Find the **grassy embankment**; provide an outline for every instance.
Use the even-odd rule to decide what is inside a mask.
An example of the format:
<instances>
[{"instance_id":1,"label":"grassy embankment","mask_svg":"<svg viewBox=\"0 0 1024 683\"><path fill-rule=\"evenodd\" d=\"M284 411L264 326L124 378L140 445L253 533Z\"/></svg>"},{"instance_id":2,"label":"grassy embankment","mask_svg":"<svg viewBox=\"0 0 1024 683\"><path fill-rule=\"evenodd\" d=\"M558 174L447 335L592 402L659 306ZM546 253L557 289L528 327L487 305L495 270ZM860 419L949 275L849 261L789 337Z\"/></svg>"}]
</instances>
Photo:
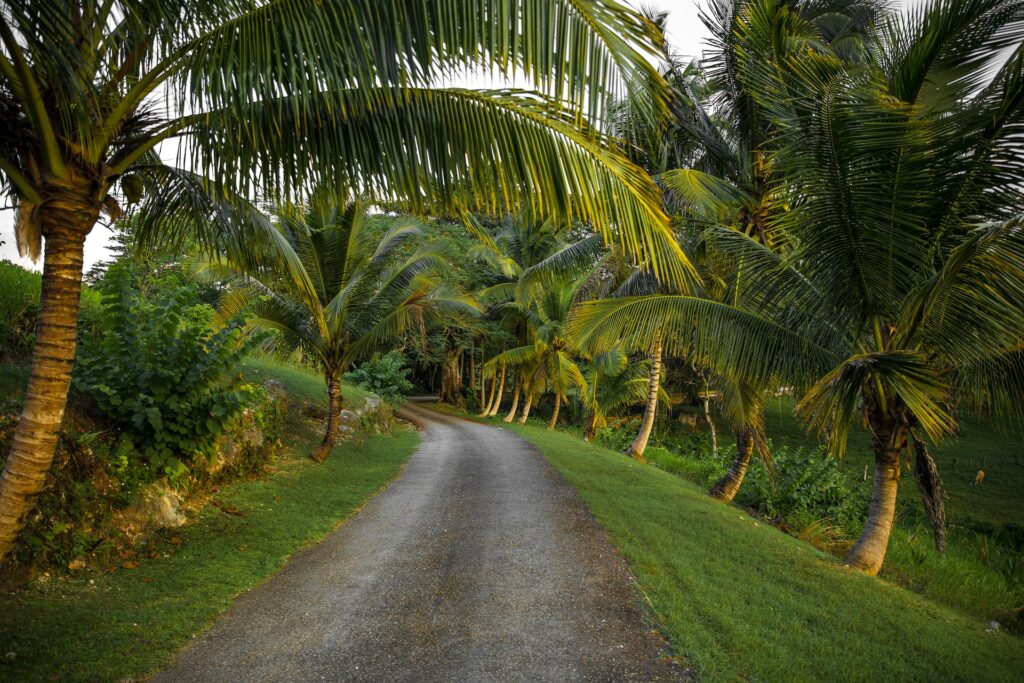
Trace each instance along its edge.
<instances>
[{"instance_id":1,"label":"grassy embankment","mask_svg":"<svg viewBox=\"0 0 1024 683\"><path fill-rule=\"evenodd\" d=\"M629 562L642 593L675 652L704 681L830 681L1004 681L1016 679L1024 668L1024 640L1005 633L987 633L985 622L896 585L851 571L830 555L758 521L737 508L713 502L699 486L652 466L642 465L608 449L585 443L574 436L532 425L504 425L534 443L554 467L571 483Z\"/></svg>"},{"instance_id":2,"label":"grassy embankment","mask_svg":"<svg viewBox=\"0 0 1024 683\"><path fill-rule=\"evenodd\" d=\"M264 360L248 360L244 366L245 376L255 382L274 377L287 385L290 403L282 452L272 462L268 476L223 486L212 495L218 506L208 505L190 514L192 521L185 527L165 533L158 543L158 557L139 560L137 568L69 577L52 577L26 590L0 597L0 657L13 652L13 659L0 659L0 679L24 681L118 680L142 675L164 667L172 654L196 633L209 626L236 596L274 574L296 550L315 543L356 510L398 473L419 439L412 430L400 430L393 436L371 436L359 445L340 443L323 466L314 464L306 456L320 437L320 421L306 416L309 404L324 405L323 380L298 368ZM346 385L343 396L350 407L361 403L365 393Z\"/></svg>"}]
</instances>

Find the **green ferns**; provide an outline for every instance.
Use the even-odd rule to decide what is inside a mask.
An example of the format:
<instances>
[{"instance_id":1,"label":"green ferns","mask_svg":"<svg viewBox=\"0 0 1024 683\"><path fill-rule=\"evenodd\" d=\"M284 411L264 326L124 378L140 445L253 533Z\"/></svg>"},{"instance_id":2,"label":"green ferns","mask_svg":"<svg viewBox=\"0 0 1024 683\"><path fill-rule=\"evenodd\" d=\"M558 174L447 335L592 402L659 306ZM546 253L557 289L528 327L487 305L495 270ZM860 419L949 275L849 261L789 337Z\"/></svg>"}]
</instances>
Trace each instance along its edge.
<instances>
[{"instance_id":1,"label":"green ferns","mask_svg":"<svg viewBox=\"0 0 1024 683\"><path fill-rule=\"evenodd\" d=\"M133 438L146 465L155 473L178 479L188 471L188 464L198 457L212 457L215 439L246 404L247 391L232 374L248 345L241 342L240 322L234 321L211 333L196 306L187 306L181 292L160 294L150 301L141 296L135 274L126 266L113 267L102 284L104 325L98 337L84 340L74 379L75 388L91 396L100 410Z\"/></svg>"}]
</instances>

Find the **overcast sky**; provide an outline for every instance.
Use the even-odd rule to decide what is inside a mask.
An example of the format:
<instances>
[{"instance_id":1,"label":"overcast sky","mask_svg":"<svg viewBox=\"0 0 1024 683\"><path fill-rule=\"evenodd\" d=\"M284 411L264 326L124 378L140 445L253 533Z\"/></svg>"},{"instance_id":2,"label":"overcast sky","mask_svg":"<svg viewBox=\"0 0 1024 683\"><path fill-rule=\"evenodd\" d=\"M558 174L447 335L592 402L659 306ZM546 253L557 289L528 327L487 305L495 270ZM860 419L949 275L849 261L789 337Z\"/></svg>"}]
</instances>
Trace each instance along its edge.
<instances>
[{"instance_id":1,"label":"overcast sky","mask_svg":"<svg viewBox=\"0 0 1024 683\"><path fill-rule=\"evenodd\" d=\"M645 0L645 5L661 8L670 12L668 28L669 39L676 52L683 55L699 56L704 47L706 32L699 19L698 0ZM0 241L5 242L0 247L0 260L6 259L15 261L27 267L41 268L41 261L34 266L29 260L18 258L13 232L13 210L0 211ZM106 247L110 240L110 231L101 226L97 226L88 237L85 249L85 265L86 271L94 263L107 257ZM897 4L916 4L926 0L900 0Z\"/></svg>"}]
</instances>

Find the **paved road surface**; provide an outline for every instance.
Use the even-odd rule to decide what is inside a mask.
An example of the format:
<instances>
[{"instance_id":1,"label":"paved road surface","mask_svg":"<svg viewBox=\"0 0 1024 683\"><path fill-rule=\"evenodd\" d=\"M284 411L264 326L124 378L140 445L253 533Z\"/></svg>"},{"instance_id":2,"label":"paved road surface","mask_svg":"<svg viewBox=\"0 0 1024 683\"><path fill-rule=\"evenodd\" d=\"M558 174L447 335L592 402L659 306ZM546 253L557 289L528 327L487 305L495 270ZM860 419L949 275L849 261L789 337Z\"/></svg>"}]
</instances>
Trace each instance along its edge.
<instances>
[{"instance_id":1,"label":"paved road surface","mask_svg":"<svg viewBox=\"0 0 1024 683\"><path fill-rule=\"evenodd\" d=\"M647 629L625 565L574 493L529 444L508 431L446 416L409 404L405 414L424 428L422 443L399 479L320 544L296 555L276 577L240 597L212 629L195 639L180 655L175 667L156 676L155 681L640 681L681 679L683 674L663 659L664 643Z\"/></svg>"}]
</instances>

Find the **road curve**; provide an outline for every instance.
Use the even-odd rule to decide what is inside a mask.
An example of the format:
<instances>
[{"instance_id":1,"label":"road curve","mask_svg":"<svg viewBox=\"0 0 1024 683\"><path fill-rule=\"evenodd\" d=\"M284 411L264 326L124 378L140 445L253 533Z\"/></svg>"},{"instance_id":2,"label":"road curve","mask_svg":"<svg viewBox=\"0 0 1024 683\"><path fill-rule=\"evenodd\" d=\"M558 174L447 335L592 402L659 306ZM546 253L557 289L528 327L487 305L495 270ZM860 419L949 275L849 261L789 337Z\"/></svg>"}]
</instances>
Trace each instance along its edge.
<instances>
[{"instance_id":1,"label":"road curve","mask_svg":"<svg viewBox=\"0 0 1024 683\"><path fill-rule=\"evenodd\" d=\"M505 430L444 415L410 404L404 413L423 428L422 442L401 476L354 517L315 546L295 555L277 576L241 596L212 629L196 638L178 657L174 667L155 676L154 681L641 681L681 679L685 674L662 657L664 643L646 627L626 567L576 495L529 443Z\"/></svg>"}]
</instances>

